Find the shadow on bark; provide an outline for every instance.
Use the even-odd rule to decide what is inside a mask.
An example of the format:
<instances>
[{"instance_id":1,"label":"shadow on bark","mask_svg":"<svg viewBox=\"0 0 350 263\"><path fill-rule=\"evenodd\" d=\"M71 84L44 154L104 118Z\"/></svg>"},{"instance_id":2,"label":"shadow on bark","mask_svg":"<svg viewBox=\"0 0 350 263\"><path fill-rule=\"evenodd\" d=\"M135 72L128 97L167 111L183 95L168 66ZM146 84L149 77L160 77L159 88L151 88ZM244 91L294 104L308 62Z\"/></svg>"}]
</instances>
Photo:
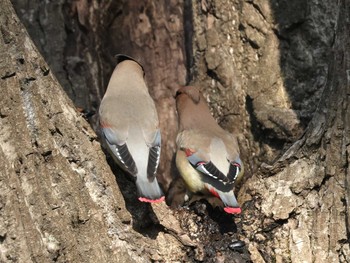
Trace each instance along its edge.
<instances>
[{"instance_id":1,"label":"shadow on bark","mask_svg":"<svg viewBox=\"0 0 350 263\"><path fill-rule=\"evenodd\" d=\"M89 9L86 1L65 2L13 1L20 16L60 82L75 104L87 111L96 111L113 67L112 56L116 53L125 53L140 59L147 70L146 77L160 115L163 137L167 143L162 154L161 172L166 189L174 176L173 158L175 146L176 120L173 83L183 84L191 80L199 85L206 96L215 116L224 128L237 134L248 176L240 192L240 200L246 200L242 217L231 218L204 202L197 202L190 206L176 211L176 221L191 238L201 244L194 248L183 248L191 260L210 262L237 257L238 262L249 262L248 251L232 252L228 247L236 237L244 239L254 262L299 261L330 262L335 256L342 263L349 255L349 172L349 126L348 55L349 46L344 16L349 16L348 4L344 1L287 1L283 0L241 1L166 1L156 4L152 1L93 1L98 8ZM136 202L136 187L109 161L132 218L132 227L142 234L154 240L169 230L151 206ZM174 236L181 236L178 231Z\"/></svg>"}]
</instances>

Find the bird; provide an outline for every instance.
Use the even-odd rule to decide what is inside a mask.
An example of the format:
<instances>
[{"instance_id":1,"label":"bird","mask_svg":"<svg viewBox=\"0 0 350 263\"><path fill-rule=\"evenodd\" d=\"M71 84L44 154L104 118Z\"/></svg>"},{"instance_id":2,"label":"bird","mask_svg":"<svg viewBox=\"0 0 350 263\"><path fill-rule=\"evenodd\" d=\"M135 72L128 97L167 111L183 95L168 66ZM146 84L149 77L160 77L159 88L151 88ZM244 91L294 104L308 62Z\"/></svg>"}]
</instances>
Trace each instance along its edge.
<instances>
[{"instance_id":1,"label":"bird","mask_svg":"<svg viewBox=\"0 0 350 263\"><path fill-rule=\"evenodd\" d=\"M160 160L161 144L161 135L158 116L154 101L148 92L148 88L144 78L145 74L143 66L133 58L126 55L121 54L116 56L117 60L117 64L111 76L105 93L100 104L99 111L99 121L102 136L107 145L107 147L113 158L118 165L135 179L138 192L138 199L142 202L155 203L164 201L164 194L158 182L156 175Z\"/></svg>"},{"instance_id":2,"label":"bird","mask_svg":"<svg viewBox=\"0 0 350 263\"><path fill-rule=\"evenodd\" d=\"M241 214L241 208L236 198L234 191L234 185L241 180L244 173L244 167L240 157L240 153L237 140L234 135L226 131L220 127L212 115L205 99L198 87L192 86L185 86L178 89L175 96L178 119L178 133L176 139L177 150L176 151L176 166L185 183L188 193L184 198L189 199L194 194L203 194L208 196L212 195L220 199L224 205L224 211L230 214Z\"/></svg>"}]
</instances>

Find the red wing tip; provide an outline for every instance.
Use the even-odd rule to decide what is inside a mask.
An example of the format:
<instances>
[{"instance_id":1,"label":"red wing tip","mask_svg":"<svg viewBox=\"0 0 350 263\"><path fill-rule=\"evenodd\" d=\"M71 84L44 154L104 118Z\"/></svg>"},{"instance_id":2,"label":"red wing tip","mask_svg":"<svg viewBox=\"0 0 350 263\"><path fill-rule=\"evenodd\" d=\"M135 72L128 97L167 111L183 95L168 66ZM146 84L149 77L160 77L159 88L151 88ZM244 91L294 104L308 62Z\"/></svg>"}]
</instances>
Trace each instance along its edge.
<instances>
[{"instance_id":1,"label":"red wing tip","mask_svg":"<svg viewBox=\"0 0 350 263\"><path fill-rule=\"evenodd\" d=\"M162 198L156 199L150 199L143 197L139 197L138 200L142 202L153 203L159 203L164 201L165 200L165 196L160 197Z\"/></svg>"},{"instance_id":2,"label":"red wing tip","mask_svg":"<svg viewBox=\"0 0 350 263\"><path fill-rule=\"evenodd\" d=\"M112 128L110 127L112 126L107 123L100 121L100 126L103 128Z\"/></svg>"},{"instance_id":3,"label":"red wing tip","mask_svg":"<svg viewBox=\"0 0 350 263\"><path fill-rule=\"evenodd\" d=\"M195 150L188 148L186 148L185 151L186 156L188 157L192 155L194 155L192 154L196 151Z\"/></svg>"},{"instance_id":4,"label":"red wing tip","mask_svg":"<svg viewBox=\"0 0 350 263\"><path fill-rule=\"evenodd\" d=\"M240 214L242 210L241 209L240 207L224 207L224 211L227 213L232 214Z\"/></svg>"}]
</instances>

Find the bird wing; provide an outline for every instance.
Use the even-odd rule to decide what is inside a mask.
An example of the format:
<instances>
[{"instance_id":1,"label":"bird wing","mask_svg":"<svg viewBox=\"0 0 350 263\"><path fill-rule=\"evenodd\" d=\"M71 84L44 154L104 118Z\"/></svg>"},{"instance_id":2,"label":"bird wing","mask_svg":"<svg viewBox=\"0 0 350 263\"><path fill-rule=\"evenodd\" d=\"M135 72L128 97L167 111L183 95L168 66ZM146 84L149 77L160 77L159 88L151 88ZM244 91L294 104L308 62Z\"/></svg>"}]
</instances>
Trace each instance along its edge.
<instances>
[{"instance_id":1,"label":"bird wing","mask_svg":"<svg viewBox=\"0 0 350 263\"><path fill-rule=\"evenodd\" d=\"M157 169L159 165L161 149L161 134L159 129L158 129L155 134L154 139L149 146L149 153L147 169L147 175L149 179L153 179L155 177Z\"/></svg>"},{"instance_id":2,"label":"bird wing","mask_svg":"<svg viewBox=\"0 0 350 263\"><path fill-rule=\"evenodd\" d=\"M136 177L138 170L136 164L137 160L134 158L143 159L142 156L135 157L134 154L141 155L137 147L142 147L142 143L145 145L147 153L142 152L145 159L149 153L148 174L154 174L159 164L160 146L160 140L159 123L155 106L153 101L148 94L139 92L136 97L135 94L121 93L116 96L110 96L102 101L99 112L102 132L107 142L107 145L122 168Z\"/></svg>"},{"instance_id":3,"label":"bird wing","mask_svg":"<svg viewBox=\"0 0 350 263\"><path fill-rule=\"evenodd\" d=\"M231 140L231 136L226 140L222 140L221 138L214 137L214 140L212 134L208 134L202 131L184 131L177 137L177 142L181 149L186 153L187 159L192 166L202 174L209 178L211 182L218 182L224 186L232 186L235 182L237 177L241 171L241 162L238 156L237 151L233 154L236 145L229 147L226 146L227 140ZM221 160L221 166L227 166L226 172L224 172L218 168L218 164ZM233 160L229 159L232 155L237 157ZM231 142L235 144L235 141Z\"/></svg>"},{"instance_id":4,"label":"bird wing","mask_svg":"<svg viewBox=\"0 0 350 263\"><path fill-rule=\"evenodd\" d=\"M232 180L239 182L242 177L244 173L244 166L240 158L240 155L238 143L236 137L229 133L225 132L225 134L221 136L226 147L227 153L227 160L229 161L230 165L228 175L231 181Z\"/></svg>"},{"instance_id":5,"label":"bird wing","mask_svg":"<svg viewBox=\"0 0 350 263\"><path fill-rule=\"evenodd\" d=\"M122 167L123 168L131 174L135 176L137 173L137 168L133 158L128 148L126 141L122 141L118 138L116 134L117 134L113 129L112 127L102 127L102 132L105 138L107 144L112 153Z\"/></svg>"},{"instance_id":6,"label":"bird wing","mask_svg":"<svg viewBox=\"0 0 350 263\"><path fill-rule=\"evenodd\" d=\"M233 185L237 176L239 172L239 167L235 164L237 163L230 163L229 171L227 175L226 175L218 169L216 165L211 161L206 161L199 157L200 156L195 153L191 154L193 155L187 156L188 160L193 167L200 172L205 175L220 182L224 185Z\"/></svg>"}]
</instances>

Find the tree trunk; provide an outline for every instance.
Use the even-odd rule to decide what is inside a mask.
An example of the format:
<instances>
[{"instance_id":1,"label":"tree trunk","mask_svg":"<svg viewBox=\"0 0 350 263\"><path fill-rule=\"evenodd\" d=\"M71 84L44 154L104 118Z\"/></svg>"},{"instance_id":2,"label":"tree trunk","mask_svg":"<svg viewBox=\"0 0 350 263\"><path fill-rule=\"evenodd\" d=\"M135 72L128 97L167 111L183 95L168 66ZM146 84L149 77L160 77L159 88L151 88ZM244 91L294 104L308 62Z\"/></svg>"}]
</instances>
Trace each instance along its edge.
<instances>
[{"instance_id":1,"label":"tree trunk","mask_svg":"<svg viewBox=\"0 0 350 263\"><path fill-rule=\"evenodd\" d=\"M330 13L335 13L334 20L334 34L330 35L331 56L329 56L327 79L320 92L322 96L303 136L295 142L273 166L267 166L247 181L241 191L250 194L245 196L253 202L253 208L245 213L244 233L250 241L249 247L253 260L265 262L349 262L350 257L349 236L349 173L348 169L349 159L349 141L350 137L349 128L350 113L349 108L349 94L350 90L349 77L350 56L348 51L350 47L350 39L348 34L350 9L349 2L344 0L324 6L334 8ZM321 32L326 28L317 28Z\"/></svg>"},{"instance_id":2,"label":"tree trunk","mask_svg":"<svg viewBox=\"0 0 350 263\"><path fill-rule=\"evenodd\" d=\"M242 216L243 226L242 238L246 240L253 262L348 262L350 257L349 242L348 167L349 79L348 75L349 61L349 37L346 31L349 25L349 1L306 1L195 1L193 5L194 18L193 51L194 66L191 71L194 82L202 86L213 109L213 113L225 128L237 133L245 161L251 165L248 170L248 179L240 190L239 201L245 201L245 208ZM278 162L271 166L265 163L273 163L277 157Z\"/></svg>"},{"instance_id":3,"label":"tree trunk","mask_svg":"<svg viewBox=\"0 0 350 263\"><path fill-rule=\"evenodd\" d=\"M74 107L63 91L16 16L10 2L1 0L0 70L2 95L0 102L0 155L2 161L0 165L0 262L95 262L99 260L103 262L148 262L152 259L167 258L171 260L184 257L185 253L181 243L167 232L172 231L177 234L176 224L169 225L167 231L159 229L158 220L166 226L168 218L172 216L172 212L162 215L165 205L155 206L154 210L148 206L142 208L154 217L154 222L143 222L144 225L154 225L156 236L149 237L133 230L132 225L134 220L125 207L125 203L95 135L87 123ZM156 212L163 217L157 219ZM143 205L136 203L136 208Z\"/></svg>"},{"instance_id":4,"label":"tree trunk","mask_svg":"<svg viewBox=\"0 0 350 263\"><path fill-rule=\"evenodd\" d=\"M14 7L49 66L43 60L14 14L9 1L2 0L0 63L1 87L9 94L0 101L0 154L2 158L0 193L0 240L1 262L94 262L98 260L120 262L194 262L348 262L350 257L349 180L349 53L349 5L347 0L307 1L264 0L138 1L23 1L13 0ZM176 129L176 115L173 96L177 85L187 81L199 86L204 93L215 117L224 128L237 135L246 169L246 179L239 190L239 202L244 203L242 216L228 216L204 202L196 202L189 207L172 211L164 204L152 207L134 201L136 188L111 161L108 167L95 135L61 90L54 74L74 104L88 113L96 111L114 65L113 54L125 53L139 59L146 69L146 79L160 115L163 145L160 172L166 190L176 173L173 164ZM239 238L245 241L247 249L235 251L232 241ZM96 128L96 115L88 120Z\"/></svg>"}]
</instances>

